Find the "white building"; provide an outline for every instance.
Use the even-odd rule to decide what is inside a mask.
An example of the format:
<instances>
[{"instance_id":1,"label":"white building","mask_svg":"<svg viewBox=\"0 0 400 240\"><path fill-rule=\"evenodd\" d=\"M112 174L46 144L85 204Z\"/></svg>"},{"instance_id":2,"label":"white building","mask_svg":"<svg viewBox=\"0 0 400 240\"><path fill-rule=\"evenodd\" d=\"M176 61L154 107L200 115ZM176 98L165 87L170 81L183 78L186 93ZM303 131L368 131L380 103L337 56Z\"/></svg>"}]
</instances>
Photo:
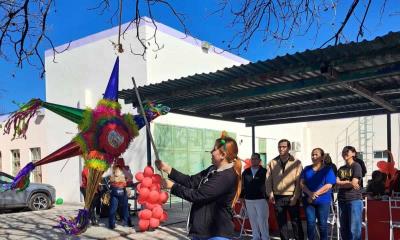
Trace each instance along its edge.
<instances>
[{"instance_id":1,"label":"white building","mask_svg":"<svg viewBox=\"0 0 400 240\"><path fill-rule=\"evenodd\" d=\"M119 89L132 88L131 76L135 78L138 85L147 85L169 79L175 79L197 73L212 72L227 67L249 62L235 55L212 48L202 48L202 41L187 36L158 22L157 41L161 49L157 51L153 39L145 42L149 47L144 59L130 52L140 53L142 48L132 29L128 30L123 39L124 53L120 54ZM94 107L104 91L117 54L111 43L117 41L118 28L113 28L72 42L67 50L60 54L56 54L56 64L53 60L53 50L46 51L46 101L78 108ZM312 148L321 147L331 154L333 161L337 160L342 147L348 144L353 145L362 152L368 144L361 141L363 137L358 118L350 119L256 127L256 151L264 153L268 160L277 155L277 143L279 139L286 138L295 143L293 154L306 165L310 164L310 156ZM1 171L12 173L18 169L16 150L20 152L20 165L23 166L34 158L35 148L39 148L42 158L69 142L77 132L77 125L51 112L46 110L39 123L31 124L27 134L28 138L10 141L10 136L0 136L0 165ZM176 138L180 138L179 134L185 134L185 141L197 144L194 135L201 130L212 140L222 129L235 134L239 145L239 156L244 159L251 156L251 129L242 124L171 114L158 118L152 126L156 136L162 128L174 127L170 132ZM81 200L79 189L82 158L75 157L42 166L42 181L54 185L57 190L57 195L68 202L76 202ZM146 138L143 130L124 155L133 172L141 171L147 162L146 149ZM369 117L370 130L374 133L371 147L365 151L369 154L386 149L386 118L383 116ZM191 171L196 170L196 161L207 162L208 152L195 146L190 151L179 149L164 149L164 157L168 158L169 150L175 159L188 159L194 163L186 167ZM398 127L398 115L393 115L392 125L393 147L395 159L399 154ZM154 34L154 26L143 21L139 30L147 39ZM132 112L131 106L123 105L123 112ZM68 44L57 48L63 50ZM343 163L339 158L339 166ZM342 133L347 130L347 135Z\"/></svg>"}]
</instances>

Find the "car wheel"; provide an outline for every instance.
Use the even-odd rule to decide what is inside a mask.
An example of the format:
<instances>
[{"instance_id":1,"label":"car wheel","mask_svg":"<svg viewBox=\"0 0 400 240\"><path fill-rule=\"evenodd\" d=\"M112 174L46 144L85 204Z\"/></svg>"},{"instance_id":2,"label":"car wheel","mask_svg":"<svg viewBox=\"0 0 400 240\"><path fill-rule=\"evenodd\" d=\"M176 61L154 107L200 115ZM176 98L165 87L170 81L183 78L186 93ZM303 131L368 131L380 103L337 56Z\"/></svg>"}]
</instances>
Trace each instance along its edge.
<instances>
[{"instance_id":1,"label":"car wheel","mask_svg":"<svg viewBox=\"0 0 400 240\"><path fill-rule=\"evenodd\" d=\"M28 206L31 210L35 211L40 210L44 210L49 208L50 204L50 200L48 196L46 194L42 193L35 193L37 194L33 194L29 200Z\"/></svg>"}]
</instances>

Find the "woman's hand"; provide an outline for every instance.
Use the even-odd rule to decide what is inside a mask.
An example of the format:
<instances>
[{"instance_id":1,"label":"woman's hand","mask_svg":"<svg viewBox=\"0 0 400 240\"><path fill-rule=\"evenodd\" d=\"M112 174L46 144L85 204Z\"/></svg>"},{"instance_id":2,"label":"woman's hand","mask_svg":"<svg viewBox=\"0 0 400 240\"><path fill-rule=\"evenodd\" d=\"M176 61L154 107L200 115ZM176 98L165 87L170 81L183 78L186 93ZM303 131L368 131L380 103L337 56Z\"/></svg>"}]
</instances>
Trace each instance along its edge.
<instances>
[{"instance_id":1,"label":"woman's hand","mask_svg":"<svg viewBox=\"0 0 400 240\"><path fill-rule=\"evenodd\" d=\"M316 192L312 193L311 199L312 198L314 200L318 198L319 196L320 195Z\"/></svg>"},{"instance_id":2,"label":"woman's hand","mask_svg":"<svg viewBox=\"0 0 400 240\"><path fill-rule=\"evenodd\" d=\"M163 162L160 160L155 160L155 164L158 170L161 171L162 171L168 174L169 175L171 173L172 167L167 164L168 163Z\"/></svg>"},{"instance_id":3,"label":"woman's hand","mask_svg":"<svg viewBox=\"0 0 400 240\"><path fill-rule=\"evenodd\" d=\"M167 189L171 189L173 187L174 183L174 182L168 179L162 179L161 184L162 188Z\"/></svg>"}]
</instances>

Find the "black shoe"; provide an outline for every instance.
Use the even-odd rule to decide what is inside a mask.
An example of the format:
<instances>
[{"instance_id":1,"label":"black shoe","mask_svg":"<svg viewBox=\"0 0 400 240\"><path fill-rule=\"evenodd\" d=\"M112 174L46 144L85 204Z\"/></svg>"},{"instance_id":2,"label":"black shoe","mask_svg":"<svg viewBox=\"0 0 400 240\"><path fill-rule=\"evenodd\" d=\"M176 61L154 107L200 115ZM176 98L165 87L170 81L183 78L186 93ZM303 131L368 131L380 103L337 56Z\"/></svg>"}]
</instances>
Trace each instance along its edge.
<instances>
[{"instance_id":1,"label":"black shoe","mask_svg":"<svg viewBox=\"0 0 400 240\"><path fill-rule=\"evenodd\" d=\"M109 226L109 229L113 230L114 228L115 230L115 225L111 226Z\"/></svg>"},{"instance_id":2,"label":"black shoe","mask_svg":"<svg viewBox=\"0 0 400 240\"><path fill-rule=\"evenodd\" d=\"M98 226L99 224L98 220L96 219L98 218L94 218L92 219L91 220L91 224L94 226Z\"/></svg>"}]
</instances>

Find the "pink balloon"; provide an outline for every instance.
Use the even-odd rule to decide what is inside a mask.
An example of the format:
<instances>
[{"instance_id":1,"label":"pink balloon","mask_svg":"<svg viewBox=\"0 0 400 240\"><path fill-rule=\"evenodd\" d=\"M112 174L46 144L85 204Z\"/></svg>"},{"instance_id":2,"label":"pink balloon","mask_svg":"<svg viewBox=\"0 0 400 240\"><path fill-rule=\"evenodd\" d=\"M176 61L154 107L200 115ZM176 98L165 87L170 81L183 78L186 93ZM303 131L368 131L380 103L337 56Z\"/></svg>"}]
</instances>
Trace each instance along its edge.
<instances>
[{"instance_id":1,"label":"pink balloon","mask_svg":"<svg viewBox=\"0 0 400 240\"><path fill-rule=\"evenodd\" d=\"M152 218L160 219L161 218L163 213L163 209L159 206L157 206L153 208L152 211Z\"/></svg>"},{"instance_id":2,"label":"pink balloon","mask_svg":"<svg viewBox=\"0 0 400 240\"><path fill-rule=\"evenodd\" d=\"M151 210L158 205L156 204L154 204L147 202L146 201L145 205L147 209Z\"/></svg>"},{"instance_id":3,"label":"pink balloon","mask_svg":"<svg viewBox=\"0 0 400 240\"><path fill-rule=\"evenodd\" d=\"M140 211L141 212L140 215L140 219L149 220L152 216L152 211L148 209L145 209Z\"/></svg>"},{"instance_id":4,"label":"pink balloon","mask_svg":"<svg viewBox=\"0 0 400 240\"><path fill-rule=\"evenodd\" d=\"M154 172L153 168L149 166L146 166L143 172L144 173L144 177L149 177L151 178L153 176Z\"/></svg>"},{"instance_id":5,"label":"pink balloon","mask_svg":"<svg viewBox=\"0 0 400 240\"><path fill-rule=\"evenodd\" d=\"M153 184L154 183L160 183L162 178L161 177L159 174L154 174L152 177Z\"/></svg>"},{"instance_id":6,"label":"pink balloon","mask_svg":"<svg viewBox=\"0 0 400 240\"><path fill-rule=\"evenodd\" d=\"M144 231L148 230L150 223L150 221L148 220L140 219L138 223L139 229L140 231Z\"/></svg>"},{"instance_id":7,"label":"pink balloon","mask_svg":"<svg viewBox=\"0 0 400 240\"><path fill-rule=\"evenodd\" d=\"M136 186L136 190L139 191L140 191L140 190L142 186L142 184L140 183Z\"/></svg>"},{"instance_id":8,"label":"pink balloon","mask_svg":"<svg viewBox=\"0 0 400 240\"><path fill-rule=\"evenodd\" d=\"M168 215L166 211L163 211L162 215L160 219L160 222L164 222L168 220Z\"/></svg>"},{"instance_id":9,"label":"pink balloon","mask_svg":"<svg viewBox=\"0 0 400 240\"><path fill-rule=\"evenodd\" d=\"M149 177L144 177L141 183L143 187L145 187L150 188L152 184L152 179Z\"/></svg>"},{"instance_id":10,"label":"pink balloon","mask_svg":"<svg viewBox=\"0 0 400 240\"><path fill-rule=\"evenodd\" d=\"M155 204L158 203L159 197L159 192L154 190L153 190L151 191L150 192L148 198L148 202Z\"/></svg>"},{"instance_id":11,"label":"pink balloon","mask_svg":"<svg viewBox=\"0 0 400 240\"><path fill-rule=\"evenodd\" d=\"M164 204L165 203L168 201L169 196L167 192L161 191L160 195L159 193L159 198L160 202Z\"/></svg>"},{"instance_id":12,"label":"pink balloon","mask_svg":"<svg viewBox=\"0 0 400 240\"><path fill-rule=\"evenodd\" d=\"M143 172L139 172L135 174L135 179L140 182L142 181L144 177Z\"/></svg>"},{"instance_id":13,"label":"pink balloon","mask_svg":"<svg viewBox=\"0 0 400 240\"><path fill-rule=\"evenodd\" d=\"M151 218L149 224L150 228L154 228L153 229L157 228L160 224L160 223L159 219L153 218Z\"/></svg>"},{"instance_id":14,"label":"pink balloon","mask_svg":"<svg viewBox=\"0 0 400 240\"><path fill-rule=\"evenodd\" d=\"M150 191L148 188L144 187L142 187L139 192L139 197L140 195L143 199L147 199L149 195Z\"/></svg>"}]
</instances>

